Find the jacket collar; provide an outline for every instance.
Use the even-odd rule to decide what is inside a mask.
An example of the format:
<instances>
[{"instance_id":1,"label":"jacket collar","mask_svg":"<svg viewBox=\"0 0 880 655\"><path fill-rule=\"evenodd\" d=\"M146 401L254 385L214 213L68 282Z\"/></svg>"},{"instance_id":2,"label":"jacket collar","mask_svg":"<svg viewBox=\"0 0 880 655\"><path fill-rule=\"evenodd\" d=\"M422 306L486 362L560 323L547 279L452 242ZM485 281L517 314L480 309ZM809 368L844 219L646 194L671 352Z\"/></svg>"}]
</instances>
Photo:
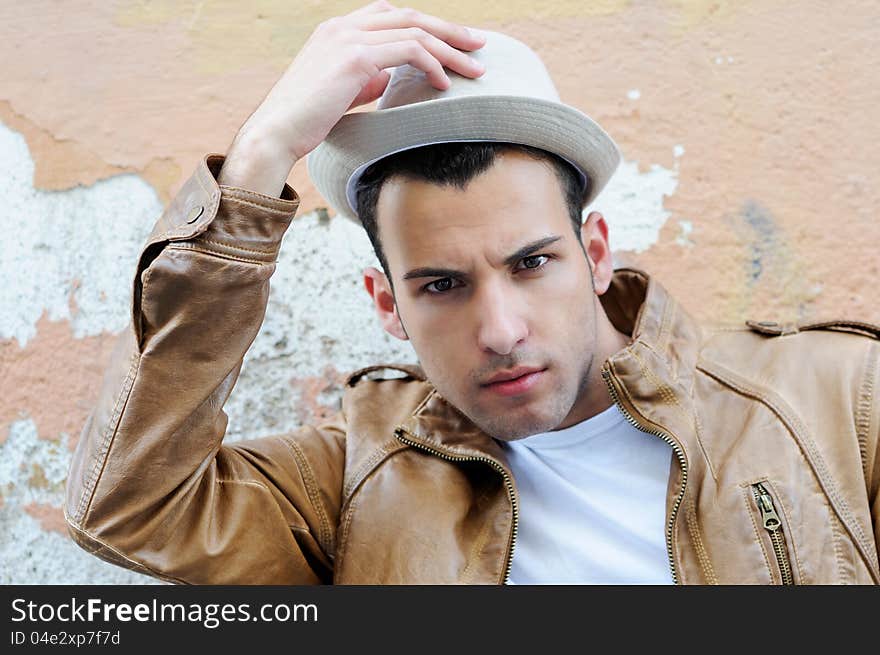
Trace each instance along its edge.
<instances>
[{"instance_id":1,"label":"jacket collar","mask_svg":"<svg viewBox=\"0 0 880 655\"><path fill-rule=\"evenodd\" d=\"M620 331L631 336L631 344L608 359L618 375L637 373L627 361L634 353L650 352L655 365L661 367L654 372L666 382L682 385L690 395L693 384L693 376L703 335L699 325L656 279L637 269L626 268L615 271L611 285L606 293L600 299L611 323Z\"/></svg>"},{"instance_id":2,"label":"jacket collar","mask_svg":"<svg viewBox=\"0 0 880 655\"><path fill-rule=\"evenodd\" d=\"M633 402L635 409L653 421L652 410L657 402L663 402L668 390L675 388L674 394L691 395L694 371L701 334L698 324L683 310L660 284L644 272L624 267L615 271L610 288L599 298L613 326L632 337L631 344L613 355L607 363ZM426 395L409 418L398 426L409 440L418 442L426 448L455 457L491 458L506 467L506 458L499 443L484 433L440 395L428 382ZM424 372L417 368L420 377L424 378Z\"/></svg>"}]
</instances>

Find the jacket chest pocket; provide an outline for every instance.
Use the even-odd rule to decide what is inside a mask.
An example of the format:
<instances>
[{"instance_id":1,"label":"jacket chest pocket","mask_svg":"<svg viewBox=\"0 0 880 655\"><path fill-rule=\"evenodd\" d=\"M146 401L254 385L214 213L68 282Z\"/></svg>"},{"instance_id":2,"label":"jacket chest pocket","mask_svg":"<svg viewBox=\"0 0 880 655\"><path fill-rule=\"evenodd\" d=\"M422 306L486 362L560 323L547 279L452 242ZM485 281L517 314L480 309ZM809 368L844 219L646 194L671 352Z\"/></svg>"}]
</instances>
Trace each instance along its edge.
<instances>
[{"instance_id":1,"label":"jacket chest pocket","mask_svg":"<svg viewBox=\"0 0 880 655\"><path fill-rule=\"evenodd\" d=\"M755 524L759 544L764 552L771 579L777 584L794 585L798 577L795 573L791 532L780 498L766 478L744 486L747 492L745 496L749 511Z\"/></svg>"}]
</instances>

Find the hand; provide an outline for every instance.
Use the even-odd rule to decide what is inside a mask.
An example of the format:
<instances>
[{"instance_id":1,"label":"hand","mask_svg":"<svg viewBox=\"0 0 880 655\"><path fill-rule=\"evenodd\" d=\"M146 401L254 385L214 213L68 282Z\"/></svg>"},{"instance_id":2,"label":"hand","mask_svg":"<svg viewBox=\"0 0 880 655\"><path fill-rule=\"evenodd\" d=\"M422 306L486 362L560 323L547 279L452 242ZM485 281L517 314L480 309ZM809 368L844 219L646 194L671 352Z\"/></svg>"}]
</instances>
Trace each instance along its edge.
<instances>
[{"instance_id":1,"label":"hand","mask_svg":"<svg viewBox=\"0 0 880 655\"><path fill-rule=\"evenodd\" d=\"M485 45L484 37L473 34L465 27L412 9L395 7L385 0L379 0L345 15L331 18L318 25L288 68L239 131L229 151L220 176L220 183L244 187L270 195L278 195L294 164L317 146L348 110L380 98L390 79L389 68L409 64L424 71L430 84L441 91L451 84L444 67L468 77L479 77L484 71L482 66L463 51L475 50Z\"/></svg>"}]
</instances>

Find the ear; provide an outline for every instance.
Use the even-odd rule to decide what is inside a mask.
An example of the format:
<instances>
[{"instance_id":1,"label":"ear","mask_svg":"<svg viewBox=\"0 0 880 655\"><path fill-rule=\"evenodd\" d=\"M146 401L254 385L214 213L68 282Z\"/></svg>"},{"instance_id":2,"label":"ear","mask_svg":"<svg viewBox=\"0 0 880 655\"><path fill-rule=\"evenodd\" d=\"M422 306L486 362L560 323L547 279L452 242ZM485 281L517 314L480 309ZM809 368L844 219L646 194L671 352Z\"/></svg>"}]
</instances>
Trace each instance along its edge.
<instances>
[{"instance_id":1,"label":"ear","mask_svg":"<svg viewBox=\"0 0 880 655\"><path fill-rule=\"evenodd\" d=\"M385 274L374 267L367 267L363 272L366 291L372 298L380 324L386 332L401 340L409 340L407 336L399 317L391 286Z\"/></svg>"},{"instance_id":2,"label":"ear","mask_svg":"<svg viewBox=\"0 0 880 655\"><path fill-rule=\"evenodd\" d=\"M601 295L607 291L613 275L613 266L612 255L609 243L607 225L601 213L595 211L590 213L581 227L581 236L593 275L596 294Z\"/></svg>"}]
</instances>

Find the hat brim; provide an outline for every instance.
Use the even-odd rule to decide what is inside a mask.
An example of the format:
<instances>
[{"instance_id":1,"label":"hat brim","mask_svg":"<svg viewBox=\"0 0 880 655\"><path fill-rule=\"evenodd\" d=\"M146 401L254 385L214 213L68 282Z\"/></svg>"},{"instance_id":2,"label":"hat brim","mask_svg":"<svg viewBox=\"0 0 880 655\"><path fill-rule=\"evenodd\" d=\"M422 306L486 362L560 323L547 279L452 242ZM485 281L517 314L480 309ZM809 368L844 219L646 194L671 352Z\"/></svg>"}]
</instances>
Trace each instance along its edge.
<instances>
[{"instance_id":1,"label":"hat brim","mask_svg":"<svg viewBox=\"0 0 880 655\"><path fill-rule=\"evenodd\" d=\"M620 162L620 151L608 134L587 115L567 105L531 97L500 95L443 98L375 111L350 113L343 116L320 145L307 156L308 173L317 189L339 214L357 222L355 184L363 170L376 161L396 152L433 143L471 141L492 141L517 143L548 150L566 159L588 177L589 183L583 206L587 205L601 192Z\"/></svg>"}]
</instances>

